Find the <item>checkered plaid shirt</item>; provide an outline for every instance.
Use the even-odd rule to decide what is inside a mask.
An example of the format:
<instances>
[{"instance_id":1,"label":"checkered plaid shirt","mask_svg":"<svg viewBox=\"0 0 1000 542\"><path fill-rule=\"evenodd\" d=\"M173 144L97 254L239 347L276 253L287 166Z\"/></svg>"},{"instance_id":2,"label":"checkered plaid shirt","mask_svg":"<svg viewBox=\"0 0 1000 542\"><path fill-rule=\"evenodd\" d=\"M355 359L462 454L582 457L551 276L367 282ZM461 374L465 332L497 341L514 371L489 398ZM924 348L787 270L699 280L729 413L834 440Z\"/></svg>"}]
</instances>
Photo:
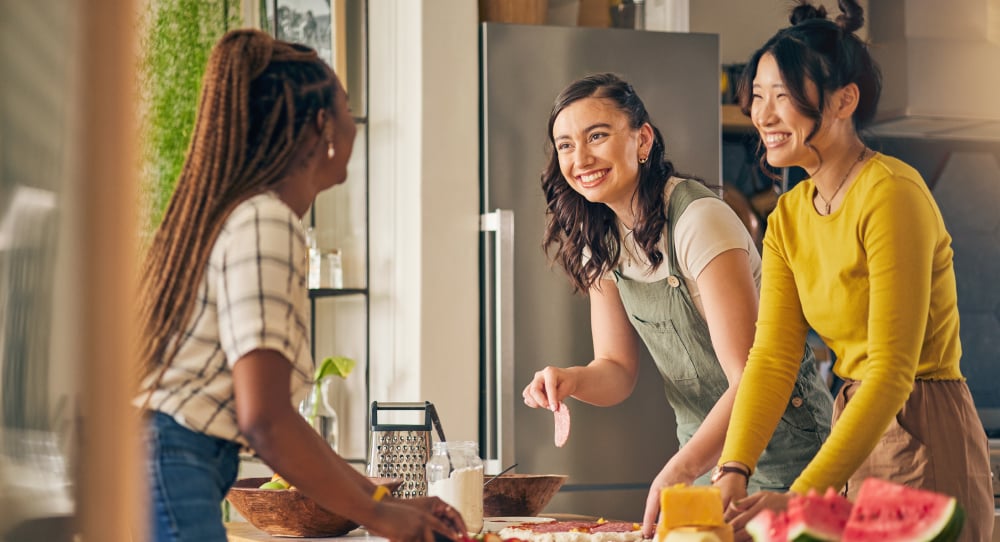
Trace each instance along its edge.
<instances>
[{"instance_id":1,"label":"checkered plaid shirt","mask_svg":"<svg viewBox=\"0 0 1000 542\"><path fill-rule=\"evenodd\" d=\"M228 217L211 253L191 318L183 335L178 353L150 398L149 408L171 415L181 424L193 430L248 445L237 426L231 368L244 356L257 349L276 350L293 365L292 388L293 398L301 393L314 369L309 349L309 325L306 280L307 257L304 231L298 216L271 192L253 197L242 203ZM136 403L141 404L147 396L143 393Z\"/></svg>"}]
</instances>

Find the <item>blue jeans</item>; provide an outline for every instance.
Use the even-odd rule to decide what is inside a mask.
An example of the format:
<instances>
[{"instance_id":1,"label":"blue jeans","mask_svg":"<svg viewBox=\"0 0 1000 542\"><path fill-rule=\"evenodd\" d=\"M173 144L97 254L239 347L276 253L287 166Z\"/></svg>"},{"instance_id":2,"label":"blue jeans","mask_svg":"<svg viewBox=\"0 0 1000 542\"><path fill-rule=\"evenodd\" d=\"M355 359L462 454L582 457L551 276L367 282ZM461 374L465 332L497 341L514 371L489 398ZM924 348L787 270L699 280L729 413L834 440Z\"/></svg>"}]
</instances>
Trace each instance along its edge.
<instances>
[{"instance_id":1,"label":"blue jeans","mask_svg":"<svg viewBox=\"0 0 1000 542\"><path fill-rule=\"evenodd\" d=\"M227 538L221 515L221 502L237 478L239 444L192 431L178 424L171 416L158 412L150 412L147 416L147 430L148 468L150 499L150 540L157 542L226 542Z\"/></svg>"}]
</instances>

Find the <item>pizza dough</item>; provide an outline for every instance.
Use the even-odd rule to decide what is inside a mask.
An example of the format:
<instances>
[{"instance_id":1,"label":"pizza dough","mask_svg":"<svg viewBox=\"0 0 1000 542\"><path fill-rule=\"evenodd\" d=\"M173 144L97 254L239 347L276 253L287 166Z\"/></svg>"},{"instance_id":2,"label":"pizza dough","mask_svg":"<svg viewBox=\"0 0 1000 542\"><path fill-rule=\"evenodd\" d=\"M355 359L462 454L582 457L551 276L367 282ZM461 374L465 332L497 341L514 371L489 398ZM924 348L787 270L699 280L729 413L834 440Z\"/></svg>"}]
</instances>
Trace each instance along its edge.
<instances>
[{"instance_id":1,"label":"pizza dough","mask_svg":"<svg viewBox=\"0 0 1000 542\"><path fill-rule=\"evenodd\" d=\"M528 523L506 527L499 532L500 537L505 540L515 538L528 542L639 542L643 540L640 524L631 522L597 520L599 521L556 521L545 523Z\"/></svg>"}]
</instances>

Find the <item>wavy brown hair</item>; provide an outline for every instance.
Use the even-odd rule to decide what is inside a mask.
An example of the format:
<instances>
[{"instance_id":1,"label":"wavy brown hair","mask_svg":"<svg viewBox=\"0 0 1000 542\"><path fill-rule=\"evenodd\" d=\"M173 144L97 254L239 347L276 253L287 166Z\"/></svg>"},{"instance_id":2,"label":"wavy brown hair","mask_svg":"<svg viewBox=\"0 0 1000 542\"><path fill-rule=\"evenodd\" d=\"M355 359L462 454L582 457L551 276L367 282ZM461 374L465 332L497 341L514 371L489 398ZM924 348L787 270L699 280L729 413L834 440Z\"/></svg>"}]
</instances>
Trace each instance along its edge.
<instances>
[{"instance_id":1,"label":"wavy brown hair","mask_svg":"<svg viewBox=\"0 0 1000 542\"><path fill-rule=\"evenodd\" d=\"M541 182L546 201L547 221L542 245L547 255L567 272L576 292L585 292L617 265L621 254L621 242L614 212L603 203L592 203L573 189L562 175L553 136L554 123L559 114L569 105L586 98L599 98L609 101L628 118L630 128L639 129L646 123L651 125L654 137L647 161L640 165L638 188L633 196L637 212L632 236L655 269L663 262L663 255L657 247L667 220L664 203L664 189L668 180L675 172L673 165L665 156L663 136L652 122L644 104L630 84L611 72L586 76L570 84L556 97L548 122L548 144L549 160L541 176ZM590 258L584 263L584 248L590 251Z\"/></svg>"},{"instance_id":2,"label":"wavy brown hair","mask_svg":"<svg viewBox=\"0 0 1000 542\"><path fill-rule=\"evenodd\" d=\"M871 55L866 44L854 33L864 25L864 9L854 0L838 0L841 15L830 21L823 6L814 6L805 0L799 0L792 10L789 18L791 26L781 29L750 57L737 86L738 100L743 113L749 117L753 95L752 87L760 57L770 53L776 60L782 79L797 110L814 121L814 127L806 139L806 146L821 127L822 112L831 93L853 82L859 87L859 102L851 120L856 131L862 130L874 120L882 89L881 70ZM819 95L817 104L812 103L806 92L806 80L810 80L816 85ZM763 150L759 148L762 171L769 171Z\"/></svg>"},{"instance_id":3,"label":"wavy brown hair","mask_svg":"<svg viewBox=\"0 0 1000 542\"><path fill-rule=\"evenodd\" d=\"M245 29L228 32L213 48L204 75L193 135L172 199L148 249L141 270L138 314L140 321L140 378L147 378L159 369L153 388L178 351L185 326L190 320L209 255L227 217L241 202L274 186L286 175L296 149L316 133L305 128L315 121L320 110L335 115L336 76L312 48L277 40L258 30Z\"/></svg>"}]
</instances>

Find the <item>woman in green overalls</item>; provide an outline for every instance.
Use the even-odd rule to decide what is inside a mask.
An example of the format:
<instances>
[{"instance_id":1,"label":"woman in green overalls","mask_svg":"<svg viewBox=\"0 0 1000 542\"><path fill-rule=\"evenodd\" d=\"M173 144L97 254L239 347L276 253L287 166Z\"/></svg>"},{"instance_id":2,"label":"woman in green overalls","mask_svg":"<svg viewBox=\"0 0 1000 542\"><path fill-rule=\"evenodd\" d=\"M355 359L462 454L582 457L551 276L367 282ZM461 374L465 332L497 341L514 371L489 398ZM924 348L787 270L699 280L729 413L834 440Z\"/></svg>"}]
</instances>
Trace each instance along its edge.
<instances>
[{"instance_id":1,"label":"woman in green overalls","mask_svg":"<svg viewBox=\"0 0 1000 542\"><path fill-rule=\"evenodd\" d=\"M678 483L708 483L707 475L720 456L737 388L752 344L757 311L761 261L750 235L733 211L699 181L676 177L672 163L665 158L663 139L633 87L613 74L595 74L572 83L556 99L548 124L552 150L542 181L549 216L543 244L565 270L576 290L589 292L595 358L586 365L567 368L545 367L522 392L528 407L556 410L566 396L600 406L615 405L630 396L638 377L638 335L652 355L663 379L666 396L675 413L680 448L651 483L643 520L643 535L651 537L657 517L661 488ZM820 377L810 349L803 344L803 357L794 392L767 449L748 483L748 490L787 488L816 452L829 432L833 400ZM748 476L745 472L726 471L715 475Z\"/></svg>"}]
</instances>

